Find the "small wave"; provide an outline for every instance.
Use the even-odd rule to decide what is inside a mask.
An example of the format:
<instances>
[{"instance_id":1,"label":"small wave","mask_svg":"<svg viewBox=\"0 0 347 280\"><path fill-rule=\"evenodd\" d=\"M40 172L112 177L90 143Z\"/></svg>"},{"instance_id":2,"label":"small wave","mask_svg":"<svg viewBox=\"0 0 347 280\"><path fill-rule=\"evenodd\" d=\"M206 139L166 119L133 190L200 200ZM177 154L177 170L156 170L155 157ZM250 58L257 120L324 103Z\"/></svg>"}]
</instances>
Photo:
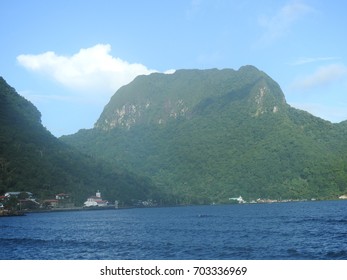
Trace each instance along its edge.
<instances>
[{"instance_id":1,"label":"small wave","mask_svg":"<svg viewBox=\"0 0 347 280\"><path fill-rule=\"evenodd\" d=\"M341 219L328 219L327 221L328 223L337 224L345 224L347 223L347 219L345 218Z\"/></svg>"},{"instance_id":2,"label":"small wave","mask_svg":"<svg viewBox=\"0 0 347 280\"><path fill-rule=\"evenodd\" d=\"M322 217L313 217L309 218L304 218L301 220L296 221L298 222L307 223L307 222L314 223L320 223L325 221L326 220Z\"/></svg>"},{"instance_id":3,"label":"small wave","mask_svg":"<svg viewBox=\"0 0 347 280\"><path fill-rule=\"evenodd\" d=\"M326 257L327 259L338 260L346 260L347 258L347 251L345 250L342 250L338 251L330 251L326 253Z\"/></svg>"},{"instance_id":4,"label":"small wave","mask_svg":"<svg viewBox=\"0 0 347 280\"><path fill-rule=\"evenodd\" d=\"M213 215L203 214L198 214L198 216L196 217L201 218L208 218L213 217Z\"/></svg>"},{"instance_id":5,"label":"small wave","mask_svg":"<svg viewBox=\"0 0 347 280\"><path fill-rule=\"evenodd\" d=\"M293 248L289 248L288 250L287 248L287 252L289 256L289 258L298 258L302 257L301 253L297 250Z\"/></svg>"},{"instance_id":6,"label":"small wave","mask_svg":"<svg viewBox=\"0 0 347 280\"><path fill-rule=\"evenodd\" d=\"M12 244L12 243L16 245L20 245L25 244L35 243L45 241L40 239L26 238L1 238L0 240L1 244L2 242L6 242Z\"/></svg>"},{"instance_id":7,"label":"small wave","mask_svg":"<svg viewBox=\"0 0 347 280\"><path fill-rule=\"evenodd\" d=\"M0 243L5 242L9 244L13 244L17 246L22 245L33 245L37 246L40 245L42 246L46 244L51 247L57 246L61 247L62 246L69 246L73 247L78 246L84 246L88 247L92 246L95 242L95 246L102 247L108 247L110 243L101 241L96 242L86 241L76 240L54 239L40 239L24 237L22 238L0 238Z\"/></svg>"},{"instance_id":8,"label":"small wave","mask_svg":"<svg viewBox=\"0 0 347 280\"><path fill-rule=\"evenodd\" d=\"M0 229L3 228L10 228L14 226L6 225L0 225Z\"/></svg>"},{"instance_id":9,"label":"small wave","mask_svg":"<svg viewBox=\"0 0 347 280\"><path fill-rule=\"evenodd\" d=\"M347 218L336 218L318 217L314 217L310 218L305 218L300 220L292 221L299 224L315 223L322 224L347 224Z\"/></svg>"}]
</instances>

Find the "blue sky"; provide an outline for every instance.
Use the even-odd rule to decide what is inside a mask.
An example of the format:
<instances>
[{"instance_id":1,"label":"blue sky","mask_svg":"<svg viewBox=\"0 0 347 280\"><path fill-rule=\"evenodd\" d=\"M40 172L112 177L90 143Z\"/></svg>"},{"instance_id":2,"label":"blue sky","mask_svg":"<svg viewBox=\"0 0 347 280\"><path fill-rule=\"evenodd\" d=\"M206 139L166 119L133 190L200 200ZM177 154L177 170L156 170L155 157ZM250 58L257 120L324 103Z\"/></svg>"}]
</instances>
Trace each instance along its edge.
<instances>
[{"instance_id":1,"label":"blue sky","mask_svg":"<svg viewBox=\"0 0 347 280\"><path fill-rule=\"evenodd\" d=\"M264 71L280 84L289 104L332 122L347 120L347 2L338 0L268 0L257 1L211 0L129 0L125 1L109 0L0 0L0 75L23 96L32 102L41 111L43 125L56 136L75 133L80 129L93 127L104 107L118 88L134 79L137 75L158 72L170 73L176 69L238 68L250 64Z\"/></svg>"}]
</instances>

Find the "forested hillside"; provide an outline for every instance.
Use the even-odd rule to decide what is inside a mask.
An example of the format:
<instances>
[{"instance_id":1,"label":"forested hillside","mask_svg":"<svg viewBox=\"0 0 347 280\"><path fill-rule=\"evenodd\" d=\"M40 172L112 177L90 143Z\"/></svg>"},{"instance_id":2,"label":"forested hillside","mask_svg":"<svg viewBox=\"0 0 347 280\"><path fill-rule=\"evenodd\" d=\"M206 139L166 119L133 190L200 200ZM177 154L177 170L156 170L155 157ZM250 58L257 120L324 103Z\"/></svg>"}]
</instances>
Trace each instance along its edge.
<instances>
[{"instance_id":1,"label":"forested hillside","mask_svg":"<svg viewBox=\"0 0 347 280\"><path fill-rule=\"evenodd\" d=\"M150 179L133 174L117 166L111 167L103 162L85 155L57 139L41 125L41 115L34 105L22 97L0 77L0 195L8 191L28 191L33 193L37 198L42 199L54 198L55 194L63 192L71 195L76 205L80 205L88 196L92 195L99 189L102 193L104 198L113 201L117 199L124 205L131 205L134 200L163 199L158 194Z\"/></svg>"},{"instance_id":2,"label":"forested hillside","mask_svg":"<svg viewBox=\"0 0 347 280\"><path fill-rule=\"evenodd\" d=\"M176 194L180 203L200 203L227 202L228 198L241 195L248 200L260 198L285 199L319 199L336 198L347 191L346 123L334 124L313 116L306 112L293 108L287 104L279 85L263 72L252 66L245 66L236 71L231 69L217 70L180 70L173 74L169 75L155 73L148 76L139 76L134 81L118 90L107 105L93 129L80 131L74 135L62 137L63 141L76 147L85 153L150 177L160 189L172 191Z\"/></svg>"}]
</instances>

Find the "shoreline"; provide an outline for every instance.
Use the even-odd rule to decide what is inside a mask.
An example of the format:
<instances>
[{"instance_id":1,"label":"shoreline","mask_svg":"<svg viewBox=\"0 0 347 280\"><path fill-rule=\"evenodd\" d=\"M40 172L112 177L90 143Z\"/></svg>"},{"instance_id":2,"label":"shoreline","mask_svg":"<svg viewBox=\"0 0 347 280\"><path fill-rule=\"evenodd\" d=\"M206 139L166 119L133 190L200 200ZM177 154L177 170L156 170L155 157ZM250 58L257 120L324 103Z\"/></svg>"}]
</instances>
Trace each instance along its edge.
<instances>
[{"instance_id":1,"label":"shoreline","mask_svg":"<svg viewBox=\"0 0 347 280\"><path fill-rule=\"evenodd\" d=\"M252 202L240 203L218 204L209 204L195 205L191 204L183 205L166 205L147 207L120 207L116 208L115 205L102 206L88 207L76 207L62 208L40 209L36 209L30 210L26 209L18 211L16 210L0 210L0 217L20 216L24 216L31 213L44 213L63 212L86 211L112 210L124 210L128 209L147 208L154 208L179 207L196 206L211 205L209 206L224 205L245 205L264 204L268 204L291 203L309 202L332 201L342 201L345 199L329 199L327 200L300 200L278 201L265 201L253 203Z\"/></svg>"},{"instance_id":2,"label":"shoreline","mask_svg":"<svg viewBox=\"0 0 347 280\"><path fill-rule=\"evenodd\" d=\"M121 208L115 208L114 204L109 206L97 207L78 207L60 208L43 209L25 210L22 212L29 213L41 213L60 212L85 211L110 210L114 210L123 209Z\"/></svg>"},{"instance_id":3,"label":"shoreline","mask_svg":"<svg viewBox=\"0 0 347 280\"><path fill-rule=\"evenodd\" d=\"M25 216L25 212L24 211L20 211L6 210L0 210L0 217L6 217L21 216Z\"/></svg>"}]
</instances>

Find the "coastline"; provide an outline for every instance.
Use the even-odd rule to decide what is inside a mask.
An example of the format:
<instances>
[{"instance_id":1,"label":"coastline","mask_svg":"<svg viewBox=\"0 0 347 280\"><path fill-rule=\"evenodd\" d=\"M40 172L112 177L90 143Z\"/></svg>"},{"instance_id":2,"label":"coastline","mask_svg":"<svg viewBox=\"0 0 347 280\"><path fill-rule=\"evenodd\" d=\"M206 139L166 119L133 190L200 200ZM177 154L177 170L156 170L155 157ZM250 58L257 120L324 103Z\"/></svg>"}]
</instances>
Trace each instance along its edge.
<instances>
[{"instance_id":1,"label":"coastline","mask_svg":"<svg viewBox=\"0 0 347 280\"><path fill-rule=\"evenodd\" d=\"M85 211L104 210L116 210L121 208L115 208L115 206L113 205L108 205L110 206L96 207L77 207L59 208L43 209L25 210L23 211L26 213L40 213L59 212L80 211Z\"/></svg>"},{"instance_id":2,"label":"coastline","mask_svg":"<svg viewBox=\"0 0 347 280\"><path fill-rule=\"evenodd\" d=\"M8 217L19 216L23 216L26 214L22 211L18 211L10 210L3 209L5 210L0 210L0 217Z\"/></svg>"}]
</instances>

